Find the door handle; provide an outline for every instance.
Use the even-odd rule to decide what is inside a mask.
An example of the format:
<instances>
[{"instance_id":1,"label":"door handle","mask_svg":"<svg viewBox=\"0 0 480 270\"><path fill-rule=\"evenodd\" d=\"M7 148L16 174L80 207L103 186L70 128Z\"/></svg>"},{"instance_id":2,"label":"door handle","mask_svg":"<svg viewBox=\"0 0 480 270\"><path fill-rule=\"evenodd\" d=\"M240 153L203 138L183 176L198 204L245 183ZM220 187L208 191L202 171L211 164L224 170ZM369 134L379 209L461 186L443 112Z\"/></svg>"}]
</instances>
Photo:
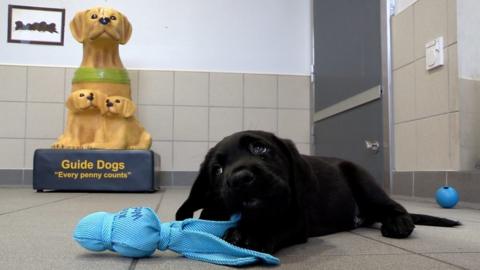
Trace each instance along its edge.
<instances>
[{"instance_id":1,"label":"door handle","mask_svg":"<svg viewBox=\"0 0 480 270\"><path fill-rule=\"evenodd\" d=\"M368 150L376 154L377 153L379 152L380 147L380 143L377 141L373 141L365 140L365 145L367 149Z\"/></svg>"}]
</instances>

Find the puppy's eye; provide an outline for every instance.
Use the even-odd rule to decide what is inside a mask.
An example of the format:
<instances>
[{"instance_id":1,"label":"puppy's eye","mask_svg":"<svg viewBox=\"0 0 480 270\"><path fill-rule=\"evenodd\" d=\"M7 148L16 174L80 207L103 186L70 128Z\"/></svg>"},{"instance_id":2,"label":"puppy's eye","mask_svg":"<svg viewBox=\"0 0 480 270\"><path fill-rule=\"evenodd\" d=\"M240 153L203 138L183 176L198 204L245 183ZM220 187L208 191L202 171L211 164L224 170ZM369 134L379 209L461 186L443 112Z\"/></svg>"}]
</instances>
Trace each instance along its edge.
<instances>
[{"instance_id":1,"label":"puppy's eye","mask_svg":"<svg viewBox=\"0 0 480 270\"><path fill-rule=\"evenodd\" d=\"M261 143L257 142L255 142L250 144L249 145L249 151L254 155L262 155L268 152L269 150L269 148L265 145Z\"/></svg>"},{"instance_id":2,"label":"puppy's eye","mask_svg":"<svg viewBox=\"0 0 480 270\"><path fill-rule=\"evenodd\" d=\"M110 20L116 20L117 19L116 16L112 16L114 15L110 16Z\"/></svg>"},{"instance_id":3,"label":"puppy's eye","mask_svg":"<svg viewBox=\"0 0 480 270\"><path fill-rule=\"evenodd\" d=\"M215 175L218 176L222 174L223 174L223 168L221 166L217 165L215 167L214 165L214 170L213 170Z\"/></svg>"},{"instance_id":4,"label":"puppy's eye","mask_svg":"<svg viewBox=\"0 0 480 270\"><path fill-rule=\"evenodd\" d=\"M115 100L116 103L120 103L120 100L118 99Z\"/></svg>"},{"instance_id":5,"label":"puppy's eye","mask_svg":"<svg viewBox=\"0 0 480 270\"><path fill-rule=\"evenodd\" d=\"M92 14L91 17L91 19L96 19L99 17L95 14Z\"/></svg>"},{"instance_id":6,"label":"puppy's eye","mask_svg":"<svg viewBox=\"0 0 480 270\"><path fill-rule=\"evenodd\" d=\"M78 95L81 97L83 97L86 96L82 93Z\"/></svg>"}]
</instances>

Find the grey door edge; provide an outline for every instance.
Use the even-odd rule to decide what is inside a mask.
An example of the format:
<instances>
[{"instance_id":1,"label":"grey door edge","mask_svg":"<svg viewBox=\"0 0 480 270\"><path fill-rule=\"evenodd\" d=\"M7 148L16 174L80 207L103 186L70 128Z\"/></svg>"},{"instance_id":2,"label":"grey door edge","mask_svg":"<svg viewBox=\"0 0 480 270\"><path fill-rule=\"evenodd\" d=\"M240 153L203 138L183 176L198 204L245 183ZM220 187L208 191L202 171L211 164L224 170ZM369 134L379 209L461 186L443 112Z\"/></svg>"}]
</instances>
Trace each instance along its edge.
<instances>
[{"instance_id":1,"label":"grey door edge","mask_svg":"<svg viewBox=\"0 0 480 270\"><path fill-rule=\"evenodd\" d=\"M383 122L383 140L384 162L384 190L390 193L392 192L393 182L393 173L395 161L394 156L394 129L393 106L392 63L391 26L391 17L395 9L395 0L380 0L381 24L381 59L382 81L382 100Z\"/></svg>"}]
</instances>

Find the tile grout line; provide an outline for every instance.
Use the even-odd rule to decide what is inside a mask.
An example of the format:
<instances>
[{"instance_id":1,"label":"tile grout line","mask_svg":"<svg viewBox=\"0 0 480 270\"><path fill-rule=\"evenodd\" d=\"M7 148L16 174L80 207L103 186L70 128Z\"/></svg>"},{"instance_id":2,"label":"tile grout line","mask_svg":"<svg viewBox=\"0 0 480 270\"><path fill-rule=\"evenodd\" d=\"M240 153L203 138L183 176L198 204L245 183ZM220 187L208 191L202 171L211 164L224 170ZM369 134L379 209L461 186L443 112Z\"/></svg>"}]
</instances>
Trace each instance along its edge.
<instances>
[{"instance_id":1,"label":"tile grout line","mask_svg":"<svg viewBox=\"0 0 480 270\"><path fill-rule=\"evenodd\" d=\"M173 171L175 167L175 161L174 157L175 153L174 149L175 141L175 112L176 106L175 102L176 84L176 72L173 72L172 75L173 76L172 81L172 88L173 86L172 93L172 122L171 129L172 127L171 136L172 139L171 144L171 170ZM172 173L172 176L170 180L170 185L174 185L175 180L175 176Z\"/></svg>"},{"instance_id":2,"label":"tile grout line","mask_svg":"<svg viewBox=\"0 0 480 270\"><path fill-rule=\"evenodd\" d=\"M134 270L136 267L139 260L139 258L133 258L129 266L128 270ZM160 205L163 200L166 190L164 190L161 194L160 198L156 206L155 207L154 212L157 213L159 209Z\"/></svg>"},{"instance_id":3,"label":"tile grout line","mask_svg":"<svg viewBox=\"0 0 480 270\"><path fill-rule=\"evenodd\" d=\"M419 79L417 75L415 63L417 61L414 61L412 65L413 73L413 100L414 98L413 105L413 110L414 118L418 118L417 105L417 92L418 94L417 84L419 83ZM414 168L417 169L418 167L418 149L417 142L415 142L414 162ZM418 133L418 122L416 121L420 121L420 119L416 119L414 123L413 121L414 135L415 141L419 138ZM415 196L415 177L413 173L412 194L412 196ZM413 16L413 31L415 31L415 9L412 10ZM413 32L414 33L413 42L413 54L415 58L415 33ZM392 85L393 91L395 91L393 84ZM392 81L393 79L393 70L392 72ZM395 123L394 124L394 133L395 131ZM395 122L395 118L392 120Z\"/></svg>"},{"instance_id":4,"label":"tile grout line","mask_svg":"<svg viewBox=\"0 0 480 270\"><path fill-rule=\"evenodd\" d=\"M211 121L210 116L212 112L212 108L210 106L210 95L211 87L212 81L211 83L212 78L212 74L213 73L209 72L207 78L207 139L209 142L211 138L209 137L211 136L210 131L210 127ZM206 154L210 148L210 143L207 143L207 145L205 153Z\"/></svg>"},{"instance_id":5,"label":"tile grout line","mask_svg":"<svg viewBox=\"0 0 480 270\"><path fill-rule=\"evenodd\" d=\"M471 251L469 252L465 252L461 251L463 252L433 252L423 253L426 254L480 254L480 252Z\"/></svg>"},{"instance_id":6,"label":"tile grout line","mask_svg":"<svg viewBox=\"0 0 480 270\"><path fill-rule=\"evenodd\" d=\"M211 126L211 118L210 120L211 114L210 100L211 96L211 79L212 73L209 72L208 74L207 81L207 140L210 140L211 138L210 130ZM209 148L209 143L207 143L206 151L208 152Z\"/></svg>"},{"instance_id":7,"label":"tile grout line","mask_svg":"<svg viewBox=\"0 0 480 270\"><path fill-rule=\"evenodd\" d=\"M412 171L412 192L411 197L415 197L415 173L416 172Z\"/></svg>"},{"instance_id":8,"label":"tile grout line","mask_svg":"<svg viewBox=\"0 0 480 270\"><path fill-rule=\"evenodd\" d=\"M242 76L242 101L241 105L242 115L242 130L245 130L245 74L240 75Z\"/></svg>"},{"instance_id":9,"label":"tile grout line","mask_svg":"<svg viewBox=\"0 0 480 270\"><path fill-rule=\"evenodd\" d=\"M275 134L278 136L280 136L279 127L280 109L279 108L280 104L279 97L279 77L277 74L275 77L276 81L275 79L276 87L275 85L276 91L276 130Z\"/></svg>"},{"instance_id":10,"label":"tile grout line","mask_svg":"<svg viewBox=\"0 0 480 270\"><path fill-rule=\"evenodd\" d=\"M409 61L406 63L402 64L399 66L393 69L392 71L398 71L398 70L403 68L409 65L413 64L418 61L424 59L422 58L426 58L426 56L422 56L415 58L415 56L414 55L414 59ZM456 41L452 43L443 47L443 50L446 50L453 46L457 45L457 41Z\"/></svg>"},{"instance_id":11,"label":"tile grout line","mask_svg":"<svg viewBox=\"0 0 480 270\"><path fill-rule=\"evenodd\" d=\"M140 75L140 71L137 70L136 73L136 81L137 79L136 84L137 95L136 100L139 101L140 99L140 77L139 79Z\"/></svg>"},{"instance_id":12,"label":"tile grout line","mask_svg":"<svg viewBox=\"0 0 480 270\"><path fill-rule=\"evenodd\" d=\"M68 112L64 109L66 108L64 105L62 116L62 128L61 132L56 139L58 139L58 137L62 136L65 130L67 117L68 117L67 114ZM63 99L65 103L67 98L66 94L67 82L67 68L64 68L63 71L64 71L63 82L63 87L64 87L62 92L63 94ZM71 93L71 88L70 91ZM70 84L71 86L71 83Z\"/></svg>"},{"instance_id":13,"label":"tile grout line","mask_svg":"<svg viewBox=\"0 0 480 270\"><path fill-rule=\"evenodd\" d=\"M451 49L447 48L443 53L444 60L446 57L446 64L444 65L446 69L447 85L447 110L450 111L451 109L452 103L451 98L452 88L451 90L450 72L451 68L453 70L451 66L452 59L449 58L450 54L449 53ZM452 146L452 138L453 130L451 129L452 125L452 118L450 113L447 115L448 119L448 164L452 167L453 160L452 155L453 151ZM447 177L447 173L445 171L445 183L448 183ZM448 13L448 3L447 5L447 15ZM447 33L448 31L448 26L447 28ZM457 80L459 80L458 77ZM448 22L448 17L447 20ZM447 35L448 37L448 32Z\"/></svg>"},{"instance_id":14,"label":"tile grout line","mask_svg":"<svg viewBox=\"0 0 480 270\"><path fill-rule=\"evenodd\" d=\"M63 70L63 88L64 86L62 93L63 96L62 99L65 103L66 100L66 95L65 91L66 91L65 87L67 83L67 70L65 67ZM62 114L62 135L65 127L66 116L65 111ZM59 136L61 135L60 133ZM63 108L65 109L65 107Z\"/></svg>"},{"instance_id":15,"label":"tile grout line","mask_svg":"<svg viewBox=\"0 0 480 270\"><path fill-rule=\"evenodd\" d=\"M352 231L349 231L349 233L374 241L380 243L402 250L410 254L417 255L426 258L445 264L464 270L468 270L470 269L445 261L441 260L437 258L429 256L425 254L420 253L397 246L393 244L387 242L381 241L380 240L356 233Z\"/></svg>"},{"instance_id":16,"label":"tile grout line","mask_svg":"<svg viewBox=\"0 0 480 270\"><path fill-rule=\"evenodd\" d=\"M460 111L457 110L455 111L451 111L439 113L434 114L420 117L418 118L406 120L396 122L395 125L410 123L412 123L416 122L420 120L424 120L440 116L448 115L452 113L456 113Z\"/></svg>"},{"instance_id":17,"label":"tile grout line","mask_svg":"<svg viewBox=\"0 0 480 270\"><path fill-rule=\"evenodd\" d=\"M34 104L64 104L64 102L54 101L37 101L33 100L25 101L7 100L0 100L0 102L9 103L26 103L26 102Z\"/></svg>"},{"instance_id":18,"label":"tile grout line","mask_svg":"<svg viewBox=\"0 0 480 270\"><path fill-rule=\"evenodd\" d=\"M24 122L23 151L23 166L26 167L27 163L26 157L27 137L27 131L28 125L27 127L28 113L28 102L29 82L29 69L27 66L26 71L26 78L25 101L25 106L24 104L25 112ZM22 176L21 183L24 184L25 182L25 170L22 170Z\"/></svg>"},{"instance_id":19,"label":"tile grout line","mask_svg":"<svg viewBox=\"0 0 480 270\"><path fill-rule=\"evenodd\" d=\"M86 193L88 194L84 194L72 197L66 198L61 199L44 203L28 207L18 209L2 213L0 213L0 216L6 215L23 211L47 205L52 204L63 201L74 199L90 195L90 193Z\"/></svg>"},{"instance_id":20,"label":"tile grout line","mask_svg":"<svg viewBox=\"0 0 480 270\"><path fill-rule=\"evenodd\" d=\"M250 106L230 105L232 106L226 105L209 105L211 106L203 105L198 105L180 104L176 105L166 104L143 104L139 103L136 105L140 106L151 107L171 107L175 106L175 107L198 108L236 108L259 109L275 109L277 108L282 110L299 111L307 111L311 110L309 108L297 107L292 107L270 106ZM53 103L55 102L30 102L33 103L45 103L60 104L59 102ZM22 102L11 101L14 103L20 103ZM403 123L401 122L396 122L399 123ZM455 112L457 111L453 111L451 112Z\"/></svg>"}]
</instances>

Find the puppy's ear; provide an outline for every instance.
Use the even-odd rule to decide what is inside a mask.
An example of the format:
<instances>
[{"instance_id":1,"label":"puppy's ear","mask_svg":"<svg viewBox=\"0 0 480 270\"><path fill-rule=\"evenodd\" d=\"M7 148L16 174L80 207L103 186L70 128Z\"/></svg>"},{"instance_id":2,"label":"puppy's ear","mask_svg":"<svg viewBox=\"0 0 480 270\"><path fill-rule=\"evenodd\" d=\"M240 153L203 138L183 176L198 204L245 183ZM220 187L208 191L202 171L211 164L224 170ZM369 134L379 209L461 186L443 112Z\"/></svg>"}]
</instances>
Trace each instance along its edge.
<instances>
[{"instance_id":1,"label":"puppy's ear","mask_svg":"<svg viewBox=\"0 0 480 270\"><path fill-rule=\"evenodd\" d=\"M123 107L123 111L122 113L125 118L126 118L132 117L136 110L136 106L133 101L126 99L124 101Z\"/></svg>"},{"instance_id":2,"label":"puppy's ear","mask_svg":"<svg viewBox=\"0 0 480 270\"><path fill-rule=\"evenodd\" d=\"M123 20L122 18L121 32L121 36L119 42L121 45L126 44L129 40L131 36L132 32L132 27L127 17L123 15L122 14Z\"/></svg>"},{"instance_id":3,"label":"puppy's ear","mask_svg":"<svg viewBox=\"0 0 480 270\"><path fill-rule=\"evenodd\" d=\"M289 179L290 187L294 193L302 192L302 188L300 186L305 184L304 182L314 178L308 174L311 173L306 162L302 157L295 145L291 140L287 139L281 139L272 134L273 139L280 148L284 155L288 161L290 175Z\"/></svg>"},{"instance_id":4,"label":"puppy's ear","mask_svg":"<svg viewBox=\"0 0 480 270\"><path fill-rule=\"evenodd\" d=\"M209 165L211 157L213 156L213 147L208 153L200 167L199 173L190 191L190 193L187 199L177 211L176 214L176 220L182 220L193 217L194 212L205 207L210 204L211 199L210 198L212 189L210 181Z\"/></svg>"},{"instance_id":5,"label":"puppy's ear","mask_svg":"<svg viewBox=\"0 0 480 270\"><path fill-rule=\"evenodd\" d=\"M299 165L298 164L299 162L303 160L300 153L299 152L293 141L292 141L288 139L280 139L278 138L281 142L284 153L286 154L289 159L290 164L293 166Z\"/></svg>"},{"instance_id":6,"label":"puppy's ear","mask_svg":"<svg viewBox=\"0 0 480 270\"><path fill-rule=\"evenodd\" d=\"M84 26L85 19L85 15L88 11L89 10L84 10L86 11L77 12L73 19L70 23L70 29L74 38L78 41L78 42L83 43L85 38L84 34L84 30L85 24Z\"/></svg>"},{"instance_id":7,"label":"puppy's ear","mask_svg":"<svg viewBox=\"0 0 480 270\"><path fill-rule=\"evenodd\" d=\"M75 105L75 96L73 92L68 98L65 104L66 104L66 106L69 110L73 112L78 111Z\"/></svg>"}]
</instances>

